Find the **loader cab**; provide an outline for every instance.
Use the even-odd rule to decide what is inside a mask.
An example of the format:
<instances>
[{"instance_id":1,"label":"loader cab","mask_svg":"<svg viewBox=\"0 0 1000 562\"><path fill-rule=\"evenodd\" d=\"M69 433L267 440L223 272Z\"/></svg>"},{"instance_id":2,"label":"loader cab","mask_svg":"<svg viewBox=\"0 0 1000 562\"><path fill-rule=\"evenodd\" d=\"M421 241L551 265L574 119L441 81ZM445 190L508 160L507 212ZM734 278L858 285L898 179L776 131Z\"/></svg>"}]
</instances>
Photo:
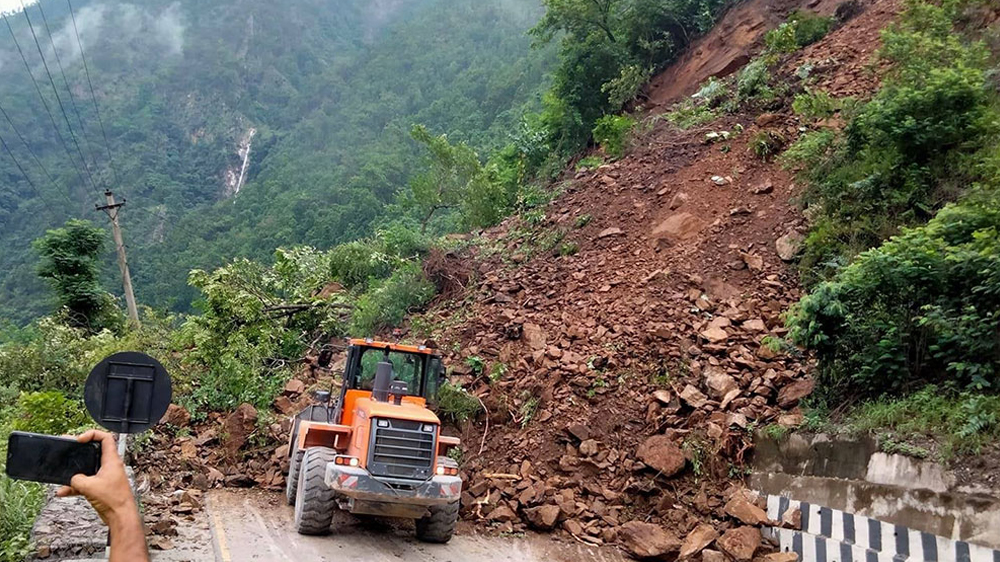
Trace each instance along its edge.
<instances>
[{"instance_id":1,"label":"loader cab","mask_svg":"<svg viewBox=\"0 0 1000 562\"><path fill-rule=\"evenodd\" d=\"M405 402L422 406L434 402L443 372L443 364L440 356L431 348L382 342L369 339L351 339L349 343L340 397L335 407L333 417L339 424L352 425L353 403L360 398L372 397L380 364L389 363L391 368L390 394L395 402Z\"/></svg>"}]
</instances>

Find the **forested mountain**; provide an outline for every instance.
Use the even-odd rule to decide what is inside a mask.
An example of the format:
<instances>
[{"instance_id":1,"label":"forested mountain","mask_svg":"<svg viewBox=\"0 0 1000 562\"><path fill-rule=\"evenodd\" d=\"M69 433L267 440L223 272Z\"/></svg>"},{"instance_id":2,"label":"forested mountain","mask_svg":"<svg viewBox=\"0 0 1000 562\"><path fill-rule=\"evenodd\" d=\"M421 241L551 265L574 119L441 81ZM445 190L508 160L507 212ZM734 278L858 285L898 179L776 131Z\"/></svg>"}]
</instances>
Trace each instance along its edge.
<instances>
[{"instance_id":1,"label":"forested mountain","mask_svg":"<svg viewBox=\"0 0 1000 562\"><path fill-rule=\"evenodd\" d=\"M65 0L48 0L27 10L38 45L23 13L7 15L14 36L0 23L0 103L17 129L0 116L0 134L35 186L29 184L6 152L0 156L0 316L21 323L49 310L47 289L39 282L30 241L72 217L107 223L94 209L106 187L129 200L122 216L139 301L184 310L193 296L186 284L189 269L214 267L235 256L268 258L279 245L306 244L325 247L369 233L407 182L420 150L408 136L414 122L483 151L506 142L525 111L538 104L555 48L532 49L527 32L543 14L538 0L292 0L284 2L245 0L155 2L73 1L75 24ZM105 287L119 286L109 243ZM241 152L248 143L251 149L243 183ZM102 121L110 150L105 147Z\"/></svg>"}]
</instances>

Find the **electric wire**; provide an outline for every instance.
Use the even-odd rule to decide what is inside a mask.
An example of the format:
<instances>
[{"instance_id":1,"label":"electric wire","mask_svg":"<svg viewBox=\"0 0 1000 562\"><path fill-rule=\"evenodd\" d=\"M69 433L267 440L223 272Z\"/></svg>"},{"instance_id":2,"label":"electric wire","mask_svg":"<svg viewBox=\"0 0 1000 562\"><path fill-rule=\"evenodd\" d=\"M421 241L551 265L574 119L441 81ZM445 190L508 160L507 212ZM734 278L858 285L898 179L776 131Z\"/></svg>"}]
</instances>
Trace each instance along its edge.
<instances>
[{"instance_id":1,"label":"electric wire","mask_svg":"<svg viewBox=\"0 0 1000 562\"><path fill-rule=\"evenodd\" d=\"M58 193L72 205L77 205L72 200L59 186L51 174L33 150L20 131L16 126L2 105L0 105L0 112L18 138L25 147L35 163L42 171L45 176L55 189L56 193Z\"/></svg>"},{"instance_id":2,"label":"electric wire","mask_svg":"<svg viewBox=\"0 0 1000 562\"><path fill-rule=\"evenodd\" d=\"M16 47L21 59L39 97L54 129L57 139L64 149L70 161L71 166L74 170L80 181L86 184L86 182L76 165L76 163L60 131L53 115L47 101L42 94L41 89L36 80L32 72L21 47L15 35L6 13L0 12L0 16L4 21Z\"/></svg>"},{"instance_id":3,"label":"electric wire","mask_svg":"<svg viewBox=\"0 0 1000 562\"><path fill-rule=\"evenodd\" d=\"M10 148L1 134L0 137L0 144L11 159L32 190L39 199L48 201L48 198L44 196L27 173ZM46 206L45 208L53 218L55 218L54 211L55 206Z\"/></svg>"},{"instance_id":4,"label":"electric wire","mask_svg":"<svg viewBox=\"0 0 1000 562\"><path fill-rule=\"evenodd\" d=\"M89 67L79 34L71 0L67 0L73 26L74 33L79 50L94 107L108 156L109 161L115 180L115 185L121 189L121 184L119 175L115 164L107 134L104 126L93 85L89 71Z\"/></svg>"},{"instance_id":5,"label":"electric wire","mask_svg":"<svg viewBox=\"0 0 1000 562\"><path fill-rule=\"evenodd\" d=\"M26 7L21 0L22 12L26 20L28 25L46 74L56 99L61 113L68 128L71 139L83 164L84 170L94 190L100 195L100 191L93 179L89 166L77 139L65 109L63 102L56 86L45 58Z\"/></svg>"},{"instance_id":6,"label":"electric wire","mask_svg":"<svg viewBox=\"0 0 1000 562\"><path fill-rule=\"evenodd\" d=\"M87 152L91 157L95 170L97 167L97 161L95 153L92 148L89 136L77 103L74 96L55 43L54 38L43 9L41 0L36 4L41 16L44 28L49 38L49 41L69 98L70 104L77 119Z\"/></svg>"}]
</instances>

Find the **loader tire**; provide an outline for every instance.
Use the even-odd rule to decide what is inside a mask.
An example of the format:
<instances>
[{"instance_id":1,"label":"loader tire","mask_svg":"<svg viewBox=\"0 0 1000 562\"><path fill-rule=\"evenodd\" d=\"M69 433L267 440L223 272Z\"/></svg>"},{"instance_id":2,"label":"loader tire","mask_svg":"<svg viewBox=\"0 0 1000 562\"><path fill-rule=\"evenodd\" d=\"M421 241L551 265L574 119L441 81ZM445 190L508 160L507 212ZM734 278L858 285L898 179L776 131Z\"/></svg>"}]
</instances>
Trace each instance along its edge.
<instances>
[{"instance_id":1,"label":"loader tire","mask_svg":"<svg viewBox=\"0 0 1000 562\"><path fill-rule=\"evenodd\" d=\"M459 501L446 504L430 507L428 515L416 520L415 525L417 538L422 541L433 543L448 543L454 534L459 514Z\"/></svg>"},{"instance_id":2,"label":"loader tire","mask_svg":"<svg viewBox=\"0 0 1000 562\"><path fill-rule=\"evenodd\" d=\"M286 496L288 505L295 505L300 469L303 457L305 451L296 449L293 452L290 459L289 470L286 481Z\"/></svg>"},{"instance_id":3,"label":"loader tire","mask_svg":"<svg viewBox=\"0 0 1000 562\"><path fill-rule=\"evenodd\" d=\"M312 447L305 451L300 465L295 507L295 526L298 533L305 535L321 535L330 533L332 520L336 507L336 503L333 490L325 482L325 475L328 464L333 463L336 455L335 450L324 447Z\"/></svg>"}]
</instances>

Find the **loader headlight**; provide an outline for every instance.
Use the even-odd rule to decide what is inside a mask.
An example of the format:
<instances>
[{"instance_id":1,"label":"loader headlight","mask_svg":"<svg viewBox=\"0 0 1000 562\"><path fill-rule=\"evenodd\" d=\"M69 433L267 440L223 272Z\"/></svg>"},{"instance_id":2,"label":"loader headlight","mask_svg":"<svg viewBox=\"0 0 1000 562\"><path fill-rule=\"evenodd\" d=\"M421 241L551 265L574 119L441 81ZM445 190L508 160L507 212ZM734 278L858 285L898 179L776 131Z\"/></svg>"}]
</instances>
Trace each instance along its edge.
<instances>
[{"instance_id":1,"label":"loader headlight","mask_svg":"<svg viewBox=\"0 0 1000 562\"><path fill-rule=\"evenodd\" d=\"M457 467L451 467L442 465L438 465L436 469L436 475L441 476L457 476L459 471Z\"/></svg>"},{"instance_id":2,"label":"loader headlight","mask_svg":"<svg viewBox=\"0 0 1000 562\"><path fill-rule=\"evenodd\" d=\"M359 467L359 459L354 457L342 456L337 456L334 461L337 465L353 467Z\"/></svg>"},{"instance_id":3,"label":"loader headlight","mask_svg":"<svg viewBox=\"0 0 1000 562\"><path fill-rule=\"evenodd\" d=\"M379 427L386 428L390 425L388 420L384 419L381 419L377 420L377 426Z\"/></svg>"},{"instance_id":4,"label":"loader headlight","mask_svg":"<svg viewBox=\"0 0 1000 562\"><path fill-rule=\"evenodd\" d=\"M422 428L423 432L432 433L435 431L435 426L431 424L424 424Z\"/></svg>"}]
</instances>

